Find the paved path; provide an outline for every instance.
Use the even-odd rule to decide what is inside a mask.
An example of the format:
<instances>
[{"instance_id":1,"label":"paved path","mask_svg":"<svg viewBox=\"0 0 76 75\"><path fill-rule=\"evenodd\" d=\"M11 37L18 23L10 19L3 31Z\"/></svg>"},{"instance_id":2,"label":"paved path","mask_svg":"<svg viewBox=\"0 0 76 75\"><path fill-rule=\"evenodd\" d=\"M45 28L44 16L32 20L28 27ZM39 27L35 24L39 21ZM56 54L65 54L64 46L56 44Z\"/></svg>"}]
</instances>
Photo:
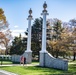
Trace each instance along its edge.
<instances>
[{"instance_id":1,"label":"paved path","mask_svg":"<svg viewBox=\"0 0 76 75\"><path fill-rule=\"evenodd\" d=\"M2 70L0 70L0 75L18 75L10 72L9 72Z\"/></svg>"},{"instance_id":2,"label":"paved path","mask_svg":"<svg viewBox=\"0 0 76 75\"><path fill-rule=\"evenodd\" d=\"M0 71L0 75L7 75L5 74L1 72Z\"/></svg>"},{"instance_id":3,"label":"paved path","mask_svg":"<svg viewBox=\"0 0 76 75\"><path fill-rule=\"evenodd\" d=\"M23 66L23 64L11 64L9 65L0 65L1 66ZM39 66L39 64L24 64L24 66Z\"/></svg>"}]
</instances>

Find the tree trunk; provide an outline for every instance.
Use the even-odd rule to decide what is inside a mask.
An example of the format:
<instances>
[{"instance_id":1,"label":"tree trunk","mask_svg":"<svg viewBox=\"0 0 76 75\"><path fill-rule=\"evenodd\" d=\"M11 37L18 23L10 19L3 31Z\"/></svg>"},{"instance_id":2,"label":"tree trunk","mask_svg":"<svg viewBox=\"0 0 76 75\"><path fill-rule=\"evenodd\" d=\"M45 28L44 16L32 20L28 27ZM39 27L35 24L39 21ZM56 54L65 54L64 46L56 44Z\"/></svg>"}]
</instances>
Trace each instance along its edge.
<instances>
[{"instance_id":1,"label":"tree trunk","mask_svg":"<svg viewBox=\"0 0 76 75\"><path fill-rule=\"evenodd\" d=\"M57 49L56 54L56 58L58 58L59 52Z\"/></svg>"},{"instance_id":2,"label":"tree trunk","mask_svg":"<svg viewBox=\"0 0 76 75\"><path fill-rule=\"evenodd\" d=\"M75 61L75 59L76 53L74 51L73 53L73 61Z\"/></svg>"}]
</instances>

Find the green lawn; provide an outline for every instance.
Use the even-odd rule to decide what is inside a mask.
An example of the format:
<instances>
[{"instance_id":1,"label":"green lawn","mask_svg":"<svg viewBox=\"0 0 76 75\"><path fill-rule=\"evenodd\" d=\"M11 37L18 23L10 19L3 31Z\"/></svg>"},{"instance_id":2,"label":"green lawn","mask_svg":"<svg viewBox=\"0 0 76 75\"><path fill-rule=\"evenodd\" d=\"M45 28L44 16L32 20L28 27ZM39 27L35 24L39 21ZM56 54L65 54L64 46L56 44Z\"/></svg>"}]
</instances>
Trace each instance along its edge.
<instances>
[{"instance_id":1,"label":"green lawn","mask_svg":"<svg viewBox=\"0 0 76 75\"><path fill-rule=\"evenodd\" d=\"M68 71L57 70L55 69L49 68L45 68L34 66L12 66L6 67L2 66L4 67L1 66L0 69L6 70L12 72L13 72L20 75L76 75L76 61L74 62L70 62L69 65Z\"/></svg>"},{"instance_id":2,"label":"green lawn","mask_svg":"<svg viewBox=\"0 0 76 75\"><path fill-rule=\"evenodd\" d=\"M0 61L0 66L2 62L2 65L6 65L11 64L13 63L10 61Z\"/></svg>"}]
</instances>

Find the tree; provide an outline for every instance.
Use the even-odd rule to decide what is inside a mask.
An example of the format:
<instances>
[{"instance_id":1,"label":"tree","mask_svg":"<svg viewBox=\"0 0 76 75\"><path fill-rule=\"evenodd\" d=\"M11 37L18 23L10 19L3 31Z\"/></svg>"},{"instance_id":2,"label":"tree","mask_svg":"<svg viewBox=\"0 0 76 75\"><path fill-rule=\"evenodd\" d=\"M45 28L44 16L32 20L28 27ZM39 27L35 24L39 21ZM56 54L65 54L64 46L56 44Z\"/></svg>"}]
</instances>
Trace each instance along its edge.
<instances>
[{"instance_id":1,"label":"tree","mask_svg":"<svg viewBox=\"0 0 76 75\"><path fill-rule=\"evenodd\" d=\"M19 37L15 37L13 41L12 40L12 45L10 49L10 54L13 55L13 54L22 55L26 49L26 47L27 41L26 43L27 39L26 38L22 38L20 33Z\"/></svg>"},{"instance_id":2,"label":"tree","mask_svg":"<svg viewBox=\"0 0 76 75\"><path fill-rule=\"evenodd\" d=\"M41 17L38 19L39 18L35 19L35 20L32 26L32 44L33 56L38 55L39 57L39 52L41 49L41 44L42 32L42 23L43 19Z\"/></svg>"},{"instance_id":3,"label":"tree","mask_svg":"<svg viewBox=\"0 0 76 75\"><path fill-rule=\"evenodd\" d=\"M60 42L59 42L61 38L60 36L63 29L61 25L61 20L58 20L58 19L54 19L54 22L53 22L53 30L52 31L53 33L52 33L52 39L51 41L50 44L53 51L52 51L52 53L54 57L56 55L56 59L58 57L58 54L59 54L59 48L60 48L60 45L59 46ZM53 52L54 51L54 52Z\"/></svg>"},{"instance_id":4,"label":"tree","mask_svg":"<svg viewBox=\"0 0 76 75\"><path fill-rule=\"evenodd\" d=\"M0 36L1 34L0 39L0 44L5 44L4 45L6 48L6 50L5 54L8 54L8 42L9 44L11 37L12 39L10 28L9 30L8 25L9 25L4 14L4 12L2 8L0 8ZM3 42L4 42L5 43L3 43Z\"/></svg>"},{"instance_id":5,"label":"tree","mask_svg":"<svg viewBox=\"0 0 76 75\"><path fill-rule=\"evenodd\" d=\"M68 22L70 22L72 35L71 36L71 46L73 50L73 60L75 60L76 54L76 41L75 43L76 39L76 19L72 19Z\"/></svg>"},{"instance_id":6,"label":"tree","mask_svg":"<svg viewBox=\"0 0 76 75\"><path fill-rule=\"evenodd\" d=\"M36 19L35 20L32 26L32 44L33 56L38 55L39 57L39 51L41 50L42 36L42 27L43 19L41 17ZM50 35L51 29L50 23L47 19L46 30L46 35L47 41L51 39L51 33ZM49 47L46 41L47 47L48 52L49 51Z\"/></svg>"},{"instance_id":7,"label":"tree","mask_svg":"<svg viewBox=\"0 0 76 75\"><path fill-rule=\"evenodd\" d=\"M2 21L5 25L6 22L6 18L4 14L4 12L2 8L0 8L0 23Z\"/></svg>"},{"instance_id":8,"label":"tree","mask_svg":"<svg viewBox=\"0 0 76 75\"><path fill-rule=\"evenodd\" d=\"M75 26L76 28L76 19L72 19L69 21L71 26Z\"/></svg>"},{"instance_id":9,"label":"tree","mask_svg":"<svg viewBox=\"0 0 76 75\"><path fill-rule=\"evenodd\" d=\"M63 29L61 25L62 22L60 21L62 20L54 19L53 30L54 35L53 33L53 39L58 40L56 39L60 39L60 36Z\"/></svg>"},{"instance_id":10,"label":"tree","mask_svg":"<svg viewBox=\"0 0 76 75\"><path fill-rule=\"evenodd\" d=\"M54 19L54 24L53 22L54 25L53 26L52 39L53 40L48 41L48 44L50 48L49 52L55 57L58 58L58 56L63 56L64 57L68 55L70 55L69 46L69 44L67 44L71 41L67 39L70 39L70 31L69 33L68 29L62 27L61 22L60 20L56 19Z\"/></svg>"},{"instance_id":11,"label":"tree","mask_svg":"<svg viewBox=\"0 0 76 75\"><path fill-rule=\"evenodd\" d=\"M76 57L75 59L76 55L76 28L74 28L72 34L71 39L72 43L71 41L71 46L73 50L73 61L75 61Z\"/></svg>"}]
</instances>

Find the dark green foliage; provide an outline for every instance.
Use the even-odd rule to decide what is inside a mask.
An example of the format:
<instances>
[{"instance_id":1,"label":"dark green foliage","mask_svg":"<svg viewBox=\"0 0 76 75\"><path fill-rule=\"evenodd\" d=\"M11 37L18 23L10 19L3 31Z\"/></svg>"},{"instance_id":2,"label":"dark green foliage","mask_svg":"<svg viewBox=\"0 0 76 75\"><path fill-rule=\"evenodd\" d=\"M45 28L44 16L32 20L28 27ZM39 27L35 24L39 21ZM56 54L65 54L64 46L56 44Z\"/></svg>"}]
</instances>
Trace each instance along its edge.
<instances>
[{"instance_id":1,"label":"dark green foliage","mask_svg":"<svg viewBox=\"0 0 76 75\"><path fill-rule=\"evenodd\" d=\"M15 37L15 38L12 43L12 45L10 49L10 54L16 54L20 55L23 54L26 49L26 38L21 38L21 34L19 37Z\"/></svg>"},{"instance_id":2,"label":"dark green foliage","mask_svg":"<svg viewBox=\"0 0 76 75\"><path fill-rule=\"evenodd\" d=\"M41 36L39 35L42 35L42 23L43 19L41 18L37 19L39 18L35 19L35 20L32 27L32 40L37 41L37 40L41 40ZM40 37L39 38L39 36L40 36Z\"/></svg>"},{"instance_id":3,"label":"dark green foliage","mask_svg":"<svg viewBox=\"0 0 76 75\"><path fill-rule=\"evenodd\" d=\"M57 19L55 20L58 20L54 23L53 30L55 33L53 36L53 39L61 39L61 37L60 36L63 30L63 29L61 25L61 21Z\"/></svg>"},{"instance_id":4,"label":"dark green foliage","mask_svg":"<svg viewBox=\"0 0 76 75\"><path fill-rule=\"evenodd\" d=\"M43 19L41 17L36 19L35 20L32 26L32 45L33 57L38 56L39 56L39 51L41 50L42 38L42 29ZM48 44L46 42L47 46L47 50L49 51L50 50ZM50 25L48 21L47 22L47 26L46 24L47 28L49 26L50 27ZM50 33L51 28L49 28L48 28L47 32ZM50 40L51 37L46 34L48 36L47 40Z\"/></svg>"},{"instance_id":5,"label":"dark green foliage","mask_svg":"<svg viewBox=\"0 0 76 75\"><path fill-rule=\"evenodd\" d=\"M41 44L42 32L42 23L43 19L41 18L37 19L39 18L35 19L35 20L32 27L32 44L33 56L38 55L39 55L39 51L41 50Z\"/></svg>"}]
</instances>

